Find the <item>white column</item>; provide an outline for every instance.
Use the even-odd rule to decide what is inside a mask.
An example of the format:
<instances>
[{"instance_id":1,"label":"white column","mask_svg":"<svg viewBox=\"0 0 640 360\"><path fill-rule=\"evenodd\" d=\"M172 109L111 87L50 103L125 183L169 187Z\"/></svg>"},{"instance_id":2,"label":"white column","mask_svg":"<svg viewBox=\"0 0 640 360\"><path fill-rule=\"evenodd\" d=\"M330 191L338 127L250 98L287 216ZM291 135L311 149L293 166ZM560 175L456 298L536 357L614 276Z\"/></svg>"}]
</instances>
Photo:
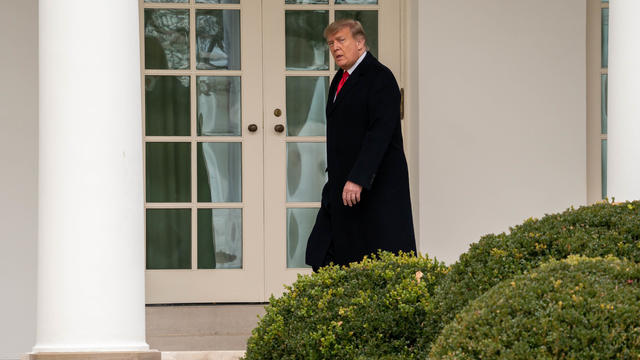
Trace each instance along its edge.
<instances>
[{"instance_id":1,"label":"white column","mask_svg":"<svg viewBox=\"0 0 640 360\"><path fill-rule=\"evenodd\" d=\"M607 164L608 168L607 181L609 198L614 197L616 201L636 200L640 198L640 40L640 0L610 0L608 84L608 149Z\"/></svg>"},{"instance_id":2,"label":"white column","mask_svg":"<svg viewBox=\"0 0 640 360\"><path fill-rule=\"evenodd\" d=\"M39 226L37 341L33 351L37 353L59 352L142 351L149 349L145 341L142 149L139 28L138 0L39 0L40 117L39 140Z\"/></svg>"}]
</instances>

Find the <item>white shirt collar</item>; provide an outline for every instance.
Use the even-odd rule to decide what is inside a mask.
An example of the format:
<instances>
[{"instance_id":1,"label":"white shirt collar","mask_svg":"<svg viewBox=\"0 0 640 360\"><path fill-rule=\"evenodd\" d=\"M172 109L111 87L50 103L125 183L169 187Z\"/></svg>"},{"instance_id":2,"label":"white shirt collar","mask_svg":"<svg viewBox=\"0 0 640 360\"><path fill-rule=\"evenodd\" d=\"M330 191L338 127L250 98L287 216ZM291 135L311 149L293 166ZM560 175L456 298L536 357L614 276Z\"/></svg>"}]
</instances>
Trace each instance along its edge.
<instances>
[{"instance_id":1,"label":"white shirt collar","mask_svg":"<svg viewBox=\"0 0 640 360\"><path fill-rule=\"evenodd\" d=\"M367 53L367 51L365 51L358 59L353 66L349 69L347 71L349 74L350 76L352 73L356 68L362 61L366 55Z\"/></svg>"}]
</instances>

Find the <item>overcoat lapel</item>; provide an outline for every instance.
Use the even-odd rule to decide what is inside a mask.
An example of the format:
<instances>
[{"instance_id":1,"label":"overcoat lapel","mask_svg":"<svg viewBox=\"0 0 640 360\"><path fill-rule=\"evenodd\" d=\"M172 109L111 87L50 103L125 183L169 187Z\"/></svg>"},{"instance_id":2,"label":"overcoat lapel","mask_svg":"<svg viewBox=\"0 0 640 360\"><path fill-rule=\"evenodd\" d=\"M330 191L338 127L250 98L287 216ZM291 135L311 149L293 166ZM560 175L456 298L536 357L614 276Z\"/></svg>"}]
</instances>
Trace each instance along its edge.
<instances>
[{"instance_id":1,"label":"overcoat lapel","mask_svg":"<svg viewBox=\"0 0 640 360\"><path fill-rule=\"evenodd\" d=\"M342 75L343 71L341 68L335 75L330 86L326 107L326 115L328 116L329 114L332 110L335 104L333 100L335 96L335 93L337 89L337 86Z\"/></svg>"},{"instance_id":2,"label":"overcoat lapel","mask_svg":"<svg viewBox=\"0 0 640 360\"><path fill-rule=\"evenodd\" d=\"M340 70L334 77L334 81L332 83L329 96L327 103L327 116L329 116L348 95L357 85L361 77L365 75L367 68L372 57L372 56L369 52L348 78L341 89L334 103L333 100L337 86L336 79L340 79L344 70Z\"/></svg>"}]
</instances>

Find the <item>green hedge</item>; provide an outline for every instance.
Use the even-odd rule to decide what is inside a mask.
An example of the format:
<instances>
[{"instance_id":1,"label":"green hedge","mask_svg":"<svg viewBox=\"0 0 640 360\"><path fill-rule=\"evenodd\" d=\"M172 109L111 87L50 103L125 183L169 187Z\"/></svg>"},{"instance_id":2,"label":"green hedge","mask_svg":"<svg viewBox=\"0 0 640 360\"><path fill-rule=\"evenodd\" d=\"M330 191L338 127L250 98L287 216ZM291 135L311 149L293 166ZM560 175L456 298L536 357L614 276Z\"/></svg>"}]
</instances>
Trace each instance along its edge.
<instances>
[{"instance_id":1,"label":"green hedge","mask_svg":"<svg viewBox=\"0 0 640 360\"><path fill-rule=\"evenodd\" d=\"M551 259L562 259L574 254L592 257L611 255L640 263L640 202L635 201L616 205L609 203L601 203L576 209L572 208L562 213L547 215L540 219L529 218L523 224L510 229L510 233L492 234L482 237L480 241L471 245L469 251L461 255L459 261L452 265L450 271L437 287L433 296L435 312L429 315L420 346L426 352L443 327L448 324L463 307L501 281L523 273Z\"/></svg>"},{"instance_id":2,"label":"green hedge","mask_svg":"<svg viewBox=\"0 0 640 360\"><path fill-rule=\"evenodd\" d=\"M572 256L562 261L552 261L526 274L502 282L469 304L442 332L435 342L430 355L431 359L573 359L640 359L640 267L635 263L614 258L589 258Z\"/></svg>"},{"instance_id":3,"label":"green hedge","mask_svg":"<svg viewBox=\"0 0 640 360\"><path fill-rule=\"evenodd\" d=\"M271 298L264 315L249 340L245 359L368 359L372 358L391 359L405 359L415 357L416 351L415 345L419 339L424 320L432 310L431 295L436 285L446 272L448 267L426 257L403 254L396 256L384 252L379 254L379 259L366 259L349 267L327 267L310 276L302 276L279 298Z\"/></svg>"}]
</instances>

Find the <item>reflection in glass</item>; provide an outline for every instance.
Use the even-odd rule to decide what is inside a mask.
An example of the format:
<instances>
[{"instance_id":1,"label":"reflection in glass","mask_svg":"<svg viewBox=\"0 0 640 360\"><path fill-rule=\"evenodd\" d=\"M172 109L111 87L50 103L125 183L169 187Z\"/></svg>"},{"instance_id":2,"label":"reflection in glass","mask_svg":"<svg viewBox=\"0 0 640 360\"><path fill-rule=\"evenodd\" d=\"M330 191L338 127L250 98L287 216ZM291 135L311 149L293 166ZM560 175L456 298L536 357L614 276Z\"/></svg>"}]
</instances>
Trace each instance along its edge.
<instances>
[{"instance_id":1,"label":"reflection in glass","mask_svg":"<svg viewBox=\"0 0 640 360\"><path fill-rule=\"evenodd\" d=\"M315 223L316 218L319 208L289 208L287 211L287 268L308 268L309 266L305 264L305 254L308 237Z\"/></svg>"},{"instance_id":2,"label":"reflection in glass","mask_svg":"<svg viewBox=\"0 0 640 360\"><path fill-rule=\"evenodd\" d=\"M191 269L191 209L146 209L146 269Z\"/></svg>"},{"instance_id":3,"label":"reflection in glass","mask_svg":"<svg viewBox=\"0 0 640 360\"><path fill-rule=\"evenodd\" d=\"M242 186L242 180L241 176L242 170L242 160L241 156L242 144L238 142L228 143L205 142L197 144L198 152L197 156L198 166L197 172L198 182L198 202L242 202L241 192Z\"/></svg>"},{"instance_id":4,"label":"reflection in glass","mask_svg":"<svg viewBox=\"0 0 640 360\"><path fill-rule=\"evenodd\" d=\"M191 153L189 143L176 143L146 142L146 198L147 202L191 202L191 197L190 183Z\"/></svg>"},{"instance_id":5,"label":"reflection in glass","mask_svg":"<svg viewBox=\"0 0 640 360\"><path fill-rule=\"evenodd\" d=\"M321 199L321 194L322 188L327 181L325 143L292 143L287 143L287 201L292 202L319 202Z\"/></svg>"},{"instance_id":6,"label":"reflection in glass","mask_svg":"<svg viewBox=\"0 0 640 360\"><path fill-rule=\"evenodd\" d=\"M242 268L242 209L198 209L198 269L238 269Z\"/></svg>"},{"instance_id":7,"label":"reflection in glass","mask_svg":"<svg viewBox=\"0 0 640 360\"><path fill-rule=\"evenodd\" d=\"M241 66L240 21L240 10L197 10L196 17L197 65L197 69L219 69L240 70Z\"/></svg>"},{"instance_id":8,"label":"reflection in glass","mask_svg":"<svg viewBox=\"0 0 640 360\"><path fill-rule=\"evenodd\" d=\"M144 9L145 33L145 69L189 69L189 11L180 9Z\"/></svg>"},{"instance_id":9,"label":"reflection in glass","mask_svg":"<svg viewBox=\"0 0 640 360\"><path fill-rule=\"evenodd\" d=\"M201 76L197 78L197 110L198 114L197 127L199 136L223 135L228 136L237 136L241 135L241 77Z\"/></svg>"},{"instance_id":10,"label":"reflection in glass","mask_svg":"<svg viewBox=\"0 0 640 360\"><path fill-rule=\"evenodd\" d=\"M378 4L378 0L336 0L335 3L336 4Z\"/></svg>"},{"instance_id":11,"label":"reflection in glass","mask_svg":"<svg viewBox=\"0 0 640 360\"><path fill-rule=\"evenodd\" d=\"M602 190L602 197L603 199L607 197L607 139L603 139L602 141L601 139L601 171L602 187L601 192Z\"/></svg>"},{"instance_id":12,"label":"reflection in glass","mask_svg":"<svg viewBox=\"0 0 640 360\"><path fill-rule=\"evenodd\" d=\"M602 74L601 77L601 134L607 134L607 120L608 88L608 74Z\"/></svg>"},{"instance_id":13,"label":"reflection in glass","mask_svg":"<svg viewBox=\"0 0 640 360\"><path fill-rule=\"evenodd\" d=\"M329 16L329 12L325 10L302 11L294 10L286 10L285 15L286 53L286 70L324 70L328 69L328 49L323 34L324 29L328 24Z\"/></svg>"},{"instance_id":14,"label":"reflection in glass","mask_svg":"<svg viewBox=\"0 0 640 360\"><path fill-rule=\"evenodd\" d=\"M145 78L145 135L150 136L190 136L190 85L188 76L157 76L147 75Z\"/></svg>"},{"instance_id":15,"label":"reflection in glass","mask_svg":"<svg viewBox=\"0 0 640 360\"><path fill-rule=\"evenodd\" d=\"M285 4L328 4L328 0L285 0Z\"/></svg>"},{"instance_id":16,"label":"reflection in glass","mask_svg":"<svg viewBox=\"0 0 640 360\"><path fill-rule=\"evenodd\" d=\"M608 68L608 44L609 22L609 8L603 8L601 14L601 64L602 68Z\"/></svg>"},{"instance_id":17,"label":"reflection in glass","mask_svg":"<svg viewBox=\"0 0 640 360\"><path fill-rule=\"evenodd\" d=\"M211 4L239 4L240 2L240 0L196 0L196 3Z\"/></svg>"},{"instance_id":18,"label":"reflection in glass","mask_svg":"<svg viewBox=\"0 0 640 360\"><path fill-rule=\"evenodd\" d=\"M359 21L362 25L367 38L367 44L371 53L376 57L378 57L378 12L375 10L336 10L335 15L336 20L348 18L349 19L353 19Z\"/></svg>"},{"instance_id":19,"label":"reflection in glass","mask_svg":"<svg viewBox=\"0 0 640 360\"><path fill-rule=\"evenodd\" d=\"M286 92L287 136L324 136L326 133L326 115L325 108L329 83L328 77L323 77L315 76L311 77L293 76L286 76Z\"/></svg>"}]
</instances>

